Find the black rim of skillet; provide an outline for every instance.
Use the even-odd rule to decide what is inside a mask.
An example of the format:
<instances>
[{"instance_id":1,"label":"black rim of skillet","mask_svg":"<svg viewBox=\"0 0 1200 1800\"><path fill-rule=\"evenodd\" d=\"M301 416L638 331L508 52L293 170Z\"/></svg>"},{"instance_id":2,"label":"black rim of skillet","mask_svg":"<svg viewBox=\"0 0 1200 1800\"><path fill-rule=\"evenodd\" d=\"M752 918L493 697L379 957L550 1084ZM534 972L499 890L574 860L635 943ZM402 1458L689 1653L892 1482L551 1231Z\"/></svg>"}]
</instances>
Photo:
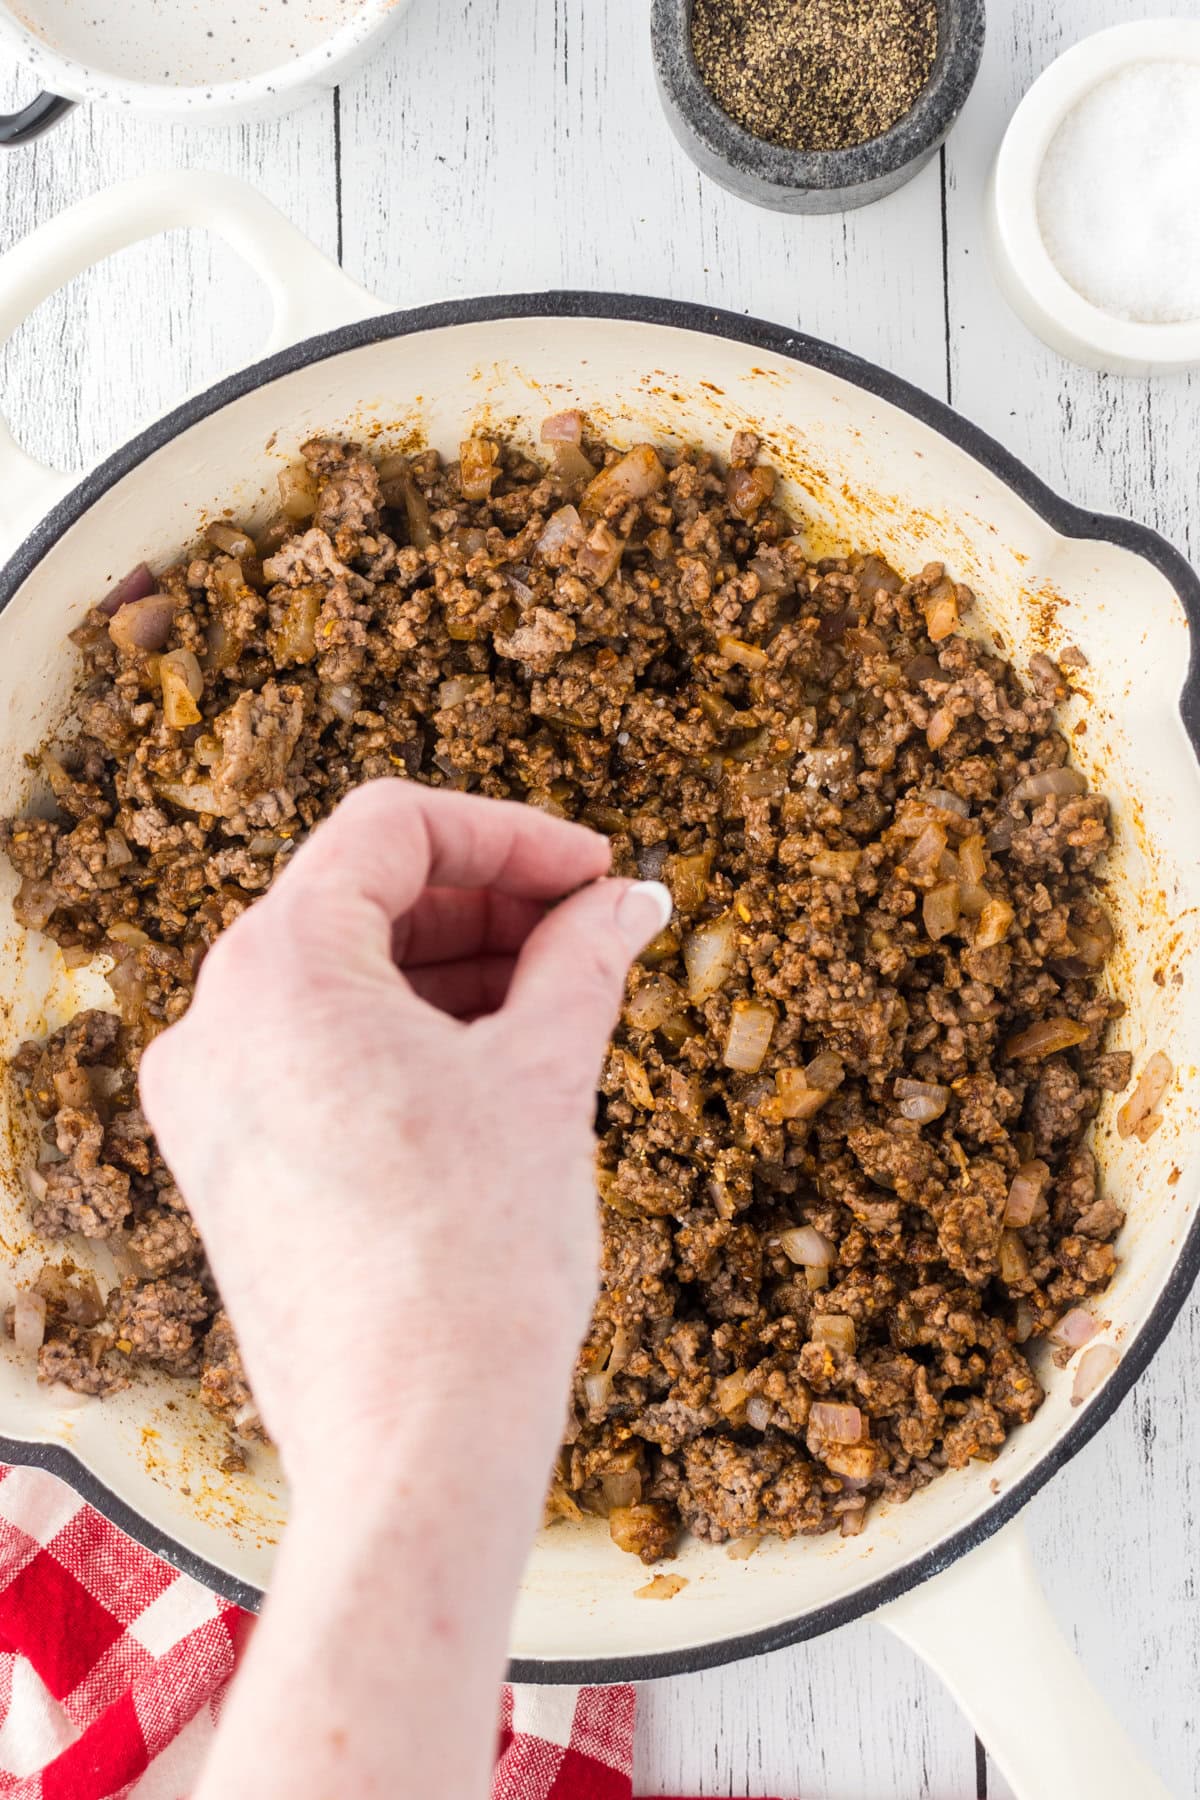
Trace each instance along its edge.
<instances>
[{"instance_id":1,"label":"black rim of skillet","mask_svg":"<svg viewBox=\"0 0 1200 1800\"><path fill-rule=\"evenodd\" d=\"M1061 498L995 440L946 405L900 378L827 342L764 321L694 304L619 294L559 291L452 301L376 317L309 339L252 366L186 402L109 457L61 501L0 571L0 613L57 541L124 477L182 432L261 386L341 353L436 329L515 319L593 319L681 329L732 341L814 367L875 395L938 432L1003 482L1065 538L1104 541L1133 552L1158 570L1178 594L1190 625L1191 651L1179 708L1192 748L1200 757L1200 579L1178 551L1151 529L1114 516L1086 511ZM1200 1272L1200 1215L1182 1243L1162 1293L1097 1398L1020 1481L995 1499L980 1517L890 1575L824 1606L745 1635L655 1654L569 1660L517 1659L510 1666L511 1679L540 1684L618 1683L684 1674L766 1653L811 1638L859 1618L944 1570L1007 1523L1082 1448L1115 1412L1164 1340ZM258 1610L263 1593L186 1549L127 1505L64 1446L0 1438L0 1459L56 1473L127 1534L174 1566L243 1608Z\"/></svg>"},{"instance_id":2,"label":"black rim of skillet","mask_svg":"<svg viewBox=\"0 0 1200 1800\"><path fill-rule=\"evenodd\" d=\"M939 42L932 72L913 106L881 135L843 150L795 151L754 135L734 120L717 101L701 77L692 47L691 28L692 0L653 0L652 44L659 80L689 131L710 155L778 190L835 192L870 185L910 165L943 139L966 100L978 72L985 36L985 0L938 0Z\"/></svg>"}]
</instances>

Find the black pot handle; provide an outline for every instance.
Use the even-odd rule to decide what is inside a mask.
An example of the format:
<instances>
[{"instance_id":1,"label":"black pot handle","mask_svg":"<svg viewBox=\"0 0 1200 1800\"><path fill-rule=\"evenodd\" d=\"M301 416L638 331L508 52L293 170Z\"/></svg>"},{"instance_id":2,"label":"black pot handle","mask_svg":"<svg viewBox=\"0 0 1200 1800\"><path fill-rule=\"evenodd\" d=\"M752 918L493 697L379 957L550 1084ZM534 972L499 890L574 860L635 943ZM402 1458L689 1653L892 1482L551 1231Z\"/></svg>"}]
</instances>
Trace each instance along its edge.
<instances>
[{"instance_id":1,"label":"black pot handle","mask_svg":"<svg viewBox=\"0 0 1200 1800\"><path fill-rule=\"evenodd\" d=\"M28 105L16 113L0 116L0 148L15 148L31 142L58 122L74 105L73 101L49 92L42 92Z\"/></svg>"}]
</instances>

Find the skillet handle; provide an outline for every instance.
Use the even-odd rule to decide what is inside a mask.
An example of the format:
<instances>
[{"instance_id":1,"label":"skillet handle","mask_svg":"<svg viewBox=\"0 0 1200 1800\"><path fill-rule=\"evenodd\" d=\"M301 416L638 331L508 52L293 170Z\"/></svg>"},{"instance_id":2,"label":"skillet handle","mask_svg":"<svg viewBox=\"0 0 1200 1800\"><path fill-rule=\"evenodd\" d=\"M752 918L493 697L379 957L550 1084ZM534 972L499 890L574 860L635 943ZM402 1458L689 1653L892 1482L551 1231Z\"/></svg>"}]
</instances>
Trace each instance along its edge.
<instances>
[{"instance_id":1,"label":"skillet handle","mask_svg":"<svg viewBox=\"0 0 1200 1800\"><path fill-rule=\"evenodd\" d=\"M965 1712L1019 1800L1061 1800L1078 1795L1097 1800L1172 1800L1167 1789L1141 1757L1090 1683L1045 1600L1022 1525L1010 1525L941 1574L879 1610L876 1617L938 1673Z\"/></svg>"},{"instance_id":2,"label":"skillet handle","mask_svg":"<svg viewBox=\"0 0 1200 1800\"><path fill-rule=\"evenodd\" d=\"M51 293L108 255L161 232L182 228L209 229L221 236L258 274L271 296L272 321L262 354L269 354L309 336L386 310L375 298L350 279L256 190L232 176L200 170L149 174L111 188L72 207L37 228L0 259L0 346ZM80 472L68 474L45 467L20 449L0 416L0 561L7 557L36 522L78 481Z\"/></svg>"}]
</instances>

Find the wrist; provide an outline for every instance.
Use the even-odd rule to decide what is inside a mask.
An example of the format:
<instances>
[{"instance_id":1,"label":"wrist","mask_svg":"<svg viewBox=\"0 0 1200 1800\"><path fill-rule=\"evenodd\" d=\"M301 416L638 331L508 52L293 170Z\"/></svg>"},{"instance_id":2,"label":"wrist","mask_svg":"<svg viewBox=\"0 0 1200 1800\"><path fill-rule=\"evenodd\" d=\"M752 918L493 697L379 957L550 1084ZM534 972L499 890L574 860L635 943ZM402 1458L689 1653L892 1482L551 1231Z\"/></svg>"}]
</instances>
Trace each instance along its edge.
<instances>
[{"instance_id":1,"label":"wrist","mask_svg":"<svg viewBox=\"0 0 1200 1800\"><path fill-rule=\"evenodd\" d=\"M427 1354L413 1359L403 1377L366 1385L352 1395L312 1393L303 1421L283 1435L280 1448L296 1502L334 1508L365 1505L427 1507L431 1493L451 1497L455 1505L485 1507L497 1487L518 1505L542 1501L562 1436L569 1376L559 1369L549 1377L528 1368L516 1371Z\"/></svg>"}]
</instances>

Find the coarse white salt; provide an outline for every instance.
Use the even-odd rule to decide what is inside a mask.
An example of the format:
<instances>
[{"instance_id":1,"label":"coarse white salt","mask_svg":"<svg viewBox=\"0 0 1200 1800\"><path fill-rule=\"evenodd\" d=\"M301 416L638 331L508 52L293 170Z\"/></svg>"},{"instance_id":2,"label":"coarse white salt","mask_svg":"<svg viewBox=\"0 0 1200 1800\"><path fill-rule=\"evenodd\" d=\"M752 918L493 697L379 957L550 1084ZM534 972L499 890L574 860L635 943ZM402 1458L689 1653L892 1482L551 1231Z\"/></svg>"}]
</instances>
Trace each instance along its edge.
<instances>
[{"instance_id":1,"label":"coarse white salt","mask_svg":"<svg viewBox=\"0 0 1200 1800\"><path fill-rule=\"evenodd\" d=\"M1146 324L1200 320L1200 62L1149 61L1134 63L1100 83L1062 120L1040 169L1037 198L1039 227L1049 255L1062 275L1086 300L1113 316Z\"/></svg>"}]
</instances>

